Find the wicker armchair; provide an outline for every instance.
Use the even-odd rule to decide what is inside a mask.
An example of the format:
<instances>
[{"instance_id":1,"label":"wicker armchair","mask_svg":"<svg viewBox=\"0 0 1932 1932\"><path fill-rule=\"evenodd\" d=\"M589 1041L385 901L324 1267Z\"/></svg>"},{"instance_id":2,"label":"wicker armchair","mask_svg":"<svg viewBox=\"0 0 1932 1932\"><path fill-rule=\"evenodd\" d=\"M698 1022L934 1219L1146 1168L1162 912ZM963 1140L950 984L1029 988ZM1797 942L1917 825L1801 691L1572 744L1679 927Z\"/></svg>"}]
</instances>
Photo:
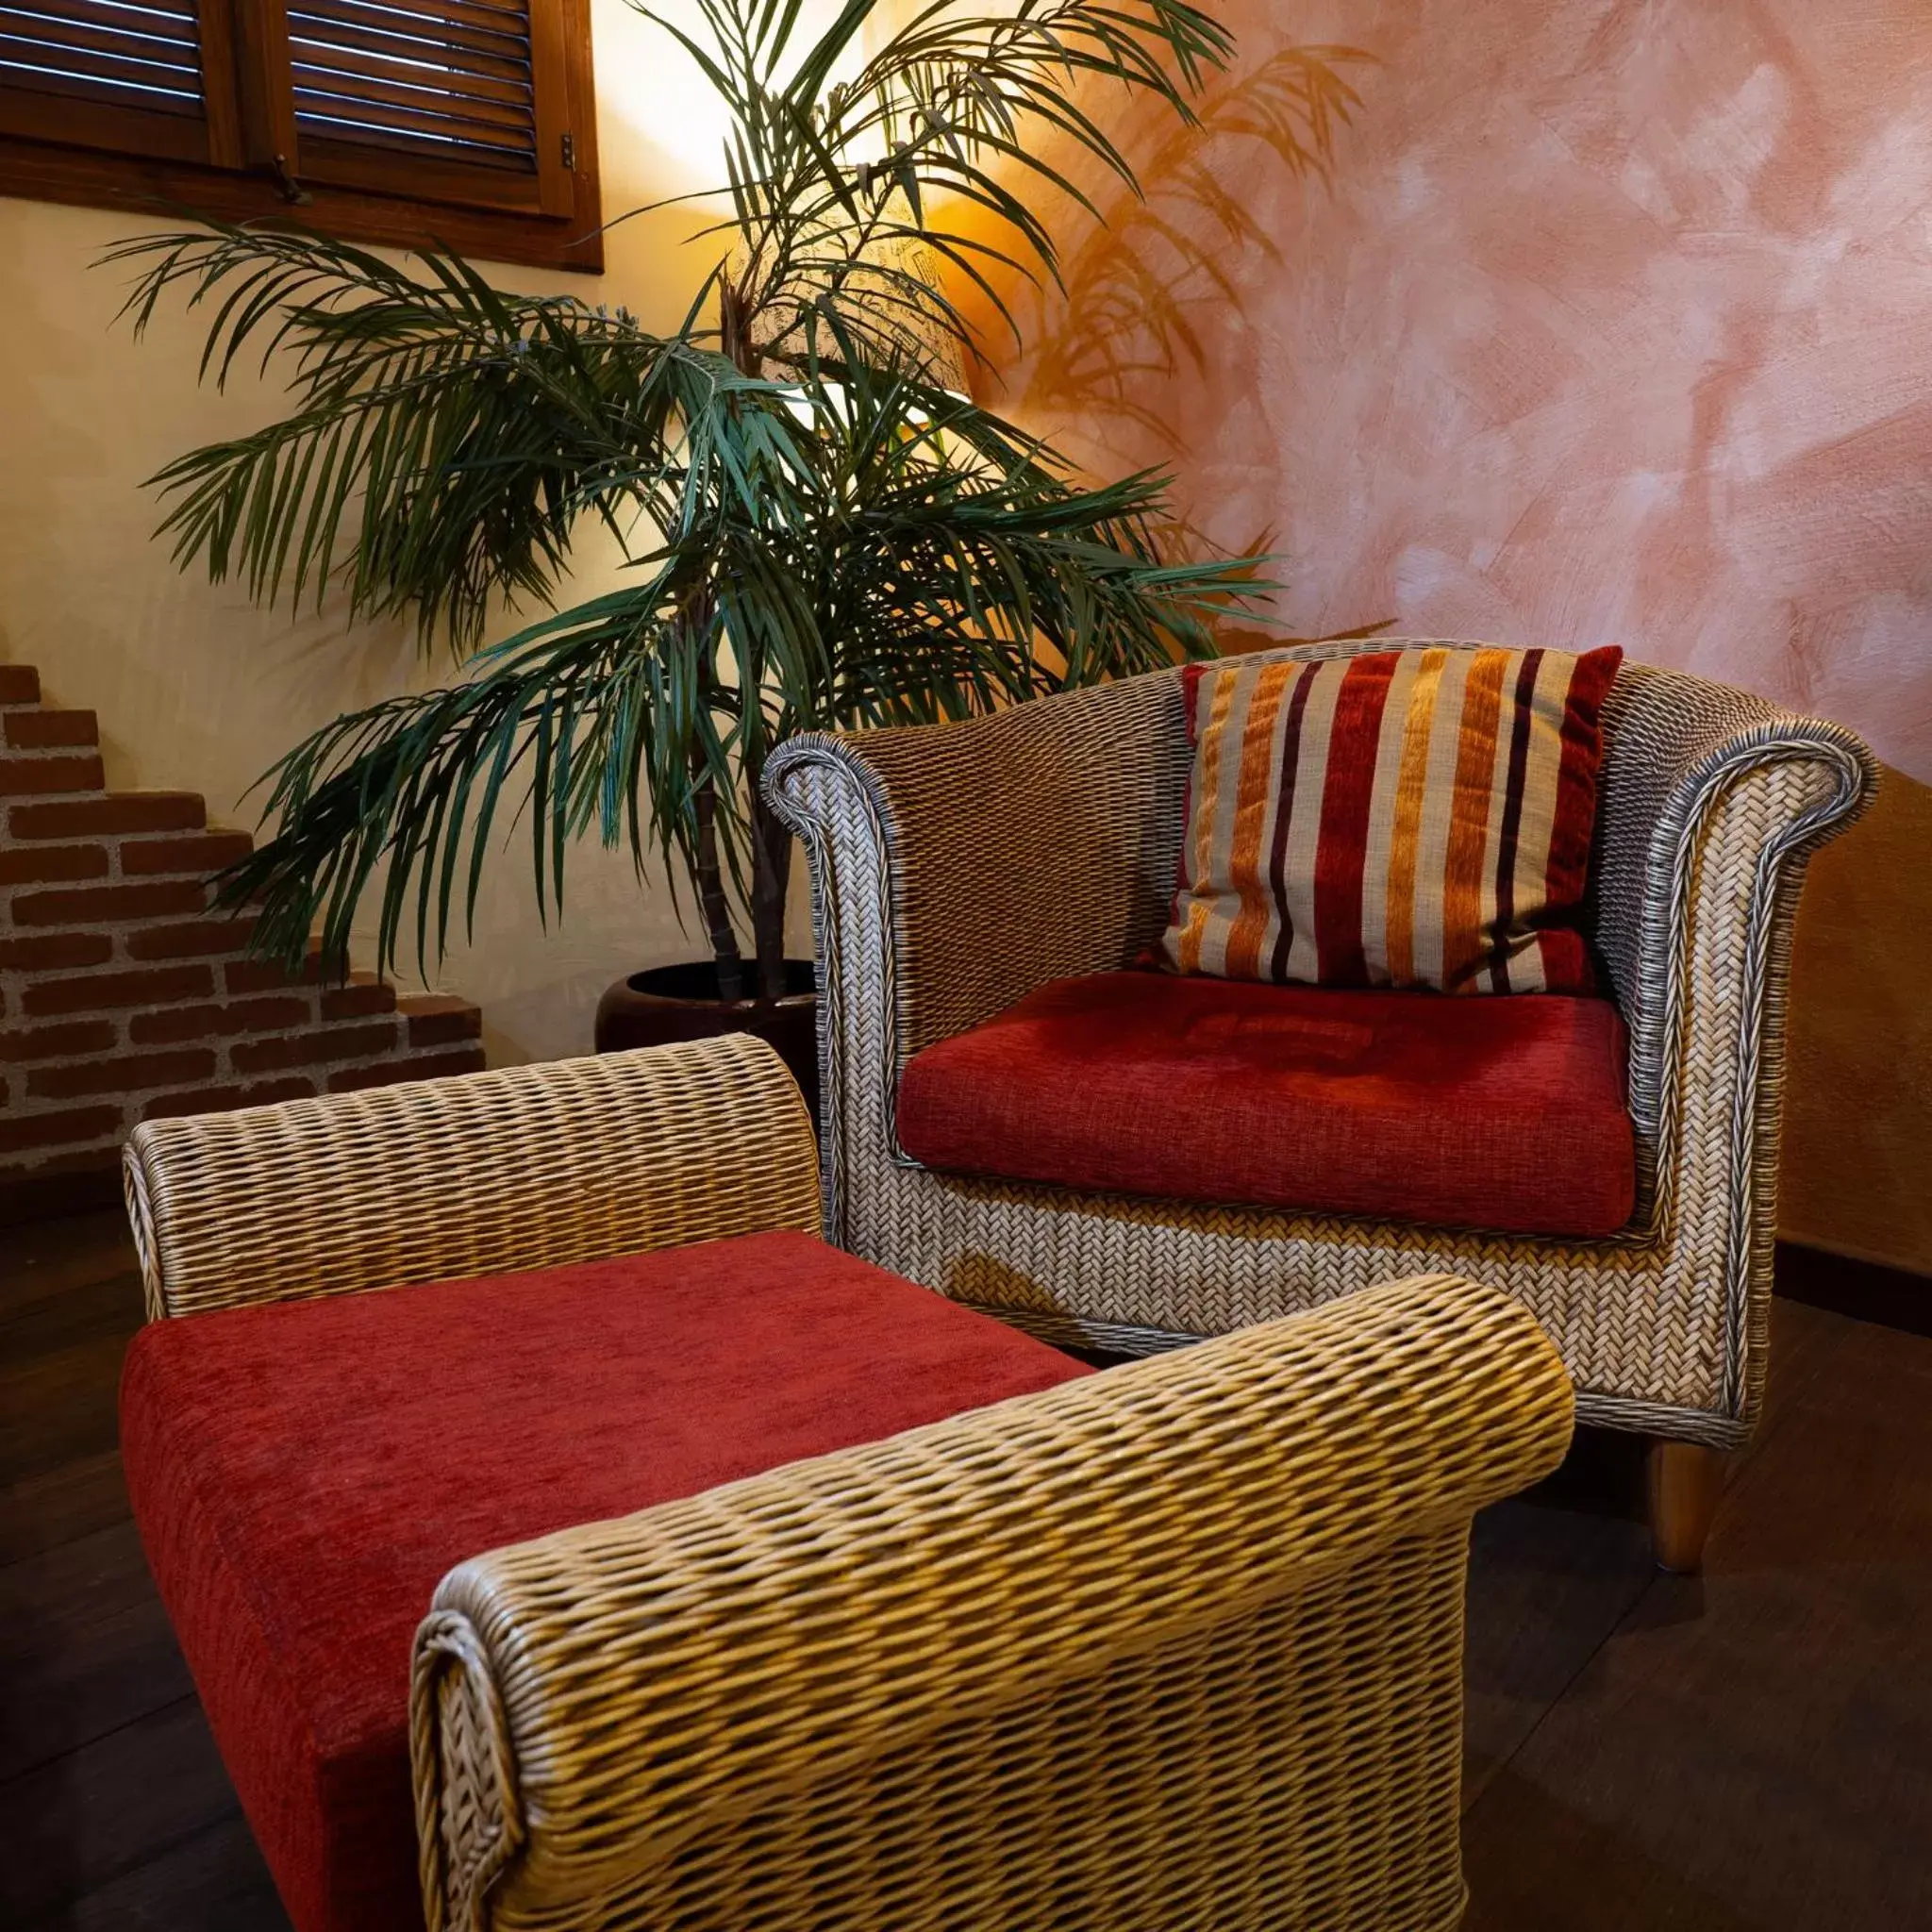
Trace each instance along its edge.
<instances>
[{"instance_id":1,"label":"wicker armchair","mask_svg":"<svg viewBox=\"0 0 1932 1932\"><path fill-rule=\"evenodd\" d=\"M1457 1843L1462 1594L1471 1515L1549 1470L1568 1444L1574 1402L1560 1361L1530 1316L1506 1295L1441 1276L1387 1286L1309 1317L1273 1324L463 1562L441 1581L416 1639L410 1724L423 1885L430 1928L976 1928L1374 1927L1448 1932L1463 1904ZM768 1048L741 1037L142 1127L127 1152L128 1197L154 1314L170 1318L806 1226L819 1213L813 1146L799 1095Z\"/></svg>"},{"instance_id":2,"label":"wicker armchair","mask_svg":"<svg viewBox=\"0 0 1932 1932\"><path fill-rule=\"evenodd\" d=\"M1051 1340L1142 1353L1314 1306L1391 1276L1444 1268L1490 1282L1524 1299L1557 1342L1577 1385L1581 1419L1651 1434L1660 1557L1694 1568L1716 1490L1716 1451L1743 1442L1758 1410L1765 1371L1789 937L1806 857L1861 810L1875 779L1873 759L1854 735L1692 676L1626 663L1607 710L1593 932L1629 1032L1628 1100L1638 1143L1638 1210L1614 1239L1585 1242L1072 1192L923 1170L899 1146L893 1122L898 1075L910 1056L1002 1010L1045 981L1127 965L1161 931L1173 889L1190 755L1177 674L1158 674L954 725L792 740L769 765L768 794L805 841L811 869L824 986L821 1047L826 1233L842 1246ZM1297 647L1294 658L1424 646L1425 640Z\"/></svg>"}]
</instances>

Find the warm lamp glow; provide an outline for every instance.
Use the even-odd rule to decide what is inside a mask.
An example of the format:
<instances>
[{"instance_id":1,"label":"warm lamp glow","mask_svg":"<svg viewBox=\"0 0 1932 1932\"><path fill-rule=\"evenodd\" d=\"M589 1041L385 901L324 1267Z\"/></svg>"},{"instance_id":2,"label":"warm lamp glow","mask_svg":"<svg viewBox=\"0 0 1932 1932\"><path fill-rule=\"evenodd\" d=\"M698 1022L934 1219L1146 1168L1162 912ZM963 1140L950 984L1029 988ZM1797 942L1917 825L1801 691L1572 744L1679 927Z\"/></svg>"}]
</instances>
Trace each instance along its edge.
<instances>
[{"instance_id":1,"label":"warm lamp glow","mask_svg":"<svg viewBox=\"0 0 1932 1932\"><path fill-rule=\"evenodd\" d=\"M628 135L659 150L670 163L662 192L672 196L723 186L726 179L724 151L731 125L730 110L691 58L664 29L627 5L600 6L596 18L600 107L622 121ZM793 58L808 50L839 14L835 0L805 0L788 50ZM658 11L704 45L709 37L695 0L660 0ZM836 80L848 80L860 70L881 23L871 22L834 70Z\"/></svg>"},{"instance_id":2,"label":"warm lamp glow","mask_svg":"<svg viewBox=\"0 0 1932 1932\"><path fill-rule=\"evenodd\" d=\"M669 164L653 188L665 196L688 193L724 183L724 147L731 123L730 112L695 64L664 29L625 4L600 7L595 17L600 111L621 122L625 135L658 151ZM692 0L664 0L663 15L698 38L705 34L703 21Z\"/></svg>"}]
</instances>

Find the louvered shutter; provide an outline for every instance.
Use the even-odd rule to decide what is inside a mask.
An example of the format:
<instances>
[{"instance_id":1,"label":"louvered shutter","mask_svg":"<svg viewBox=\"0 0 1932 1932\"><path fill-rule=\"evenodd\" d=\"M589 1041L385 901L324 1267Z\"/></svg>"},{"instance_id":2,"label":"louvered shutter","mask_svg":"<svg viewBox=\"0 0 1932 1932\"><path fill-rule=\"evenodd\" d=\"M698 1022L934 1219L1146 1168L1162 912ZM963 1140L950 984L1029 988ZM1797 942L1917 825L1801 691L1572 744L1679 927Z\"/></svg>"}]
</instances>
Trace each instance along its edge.
<instances>
[{"instance_id":1,"label":"louvered shutter","mask_svg":"<svg viewBox=\"0 0 1932 1932\"><path fill-rule=\"evenodd\" d=\"M405 248L441 245L471 257L593 272L603 264L590 0L0 0L0 194L152 211L158 203L240 220L288 218L327 233Z\"/></svg>"},{"instance_id":2,"label":"louvered shutter","mask_svg":"<svg viewBox=\"0 0 1932 1932\"><path fill-rule=\"evenodd\" d=\"M275 144L297 181L409 194L413 198L542 214L568 214L572 208L567 80L558 8L526 0L282 0L279 26L284 58L264 47L270 72L287 75Z\"/></svg>"},{"instance_id":3,"label":"louvered shutter","mask_svg":"<svg viewBox=\"0 0 1932 1932\"><path fill-rule=\"evenodd\" d=\"M211 159L204 55L195 0L0 0L0 129L117 151L196 160Z\"/></svg>"}]
</instances>

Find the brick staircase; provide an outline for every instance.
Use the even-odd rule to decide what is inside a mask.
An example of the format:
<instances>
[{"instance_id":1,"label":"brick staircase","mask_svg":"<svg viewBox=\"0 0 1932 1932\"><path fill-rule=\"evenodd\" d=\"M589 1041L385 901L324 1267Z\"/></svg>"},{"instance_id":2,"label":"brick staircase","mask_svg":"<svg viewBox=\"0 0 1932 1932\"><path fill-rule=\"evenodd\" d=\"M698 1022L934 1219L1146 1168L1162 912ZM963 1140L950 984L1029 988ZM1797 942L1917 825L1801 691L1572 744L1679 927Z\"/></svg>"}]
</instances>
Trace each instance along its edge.
<instances>
[{"instance_id":1,"label":"brick staircase","mask_svg":"<svg viewBox=\"0 0 1932 1932\"><path fill-rule=\"evenodd\" d=\"M479 1011L443 994L403 994L359 972L345 984L324 984L314 964L297 974L243 957L251 922L208 912L207 876L252 849L248 833L208 826L202 797L183 792L107 791L94 713L45 706L34 669L0 664L0 1221L18 1220L111 1196L122 1141L140 1120L248 1106L482 1068Z\"/></svg>"}]
</instances>

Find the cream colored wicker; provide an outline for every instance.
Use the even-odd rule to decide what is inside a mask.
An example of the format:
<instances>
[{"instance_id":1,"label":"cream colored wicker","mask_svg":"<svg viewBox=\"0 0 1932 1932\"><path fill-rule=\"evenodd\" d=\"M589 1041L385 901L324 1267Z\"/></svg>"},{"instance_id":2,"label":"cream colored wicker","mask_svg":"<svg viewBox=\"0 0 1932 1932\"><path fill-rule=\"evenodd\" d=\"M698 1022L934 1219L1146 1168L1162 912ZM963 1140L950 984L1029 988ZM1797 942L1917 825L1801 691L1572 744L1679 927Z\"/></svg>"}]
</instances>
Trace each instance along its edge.
<instances>
[{"instance_id":1,"label":"cream colored wicker","mask_svg":"<svg viewBox=\"0 0 1932 1932\"><path fill-rule=\"evenodd\" d=\"M1440 1275L1376 1289L1338 1305L649 1510L478 1557L446 1577L417 1637L410 1722L428 1924L481 1932L1449 1932L1463 1904L1457 1840L1464 1571L1472 1513L1548 1472L1568 1444L1574 1402L1560 1360L1533 1320L1508 1296ZM769 1048L741 1038L144 1127L128 1154L129 1195L156 1312L168 1314L559 1261L808 1223L818 1211L809 1131L795 1090Z\"/></svg>"},{"instance_id":2,"label":"cream colored wicker","mask_svg":"<svg viewBox=\"0 0 1932 1932\"><path fill-rule=\"evenodd\" d=\"M1457 1841L1463 1587L1471 1514L1553 1467L1569 1438L1573 1397L1558 1357L1519 1305L1495 1291L1438 1276L1382 1288L1319 1314L1267 1325L646 1511L490 1554L451 1573L417 1639L412 1717L421 1839L432 1927L721 1932L1031 1932L1449 1931L1462 1909Z\"/></svg>"},{"instance_id":3,"label":"cream colored wicker","mask_svg":"<svg viewBox=\"0 0 1932 1932\"><path fill-rule=\"evenodd\" d=\"M810 1124L795 1085L770 1049L741 1034L676 1048L587 1058L141 1125L124 1158L125 1191L152 1317L493 1273L509 1273L768 1229L818 1227L820 1193Z\"/></svg>"},{"instance_id":4,"label":"cream colored wicker","mask_svg":"<svg viewBox=\"0 0 1932 1932\"><path fill-rule=\"evenodd\" d=\"M1052 1339L1142 1352L1309 1307L1392 1276L1441 1268L1466 1273L1517 1293L1543 1322L1574 1374L1585 1418L1724 1448L1745 1439L1760 1403L1773 1238L1786 971L1790 924L1806 856L1862 809L1874 779L1872 758L1852 734L1688 675L1630 664L1619 675L1607 716L1594 931L1631 1033L1630 1097L1640 1144L1641 1205L1631 1226L1610 1241L1565 1241L1097 1195L924 1171L896 1143L893 1113L898 1074L911 1053L989 1017L1050 977L1121 968L1161 930L1172 890L1189 756L1177 673L1161 673L956 725L791 741L767 767L770 796L805 841L812 868L824 993L821 1043L827 1234L841 1246ZM1283 656L1333 656L1431 641L1377 640L1368 644L1297 647Z\"/></svg>"}]
</instances>

